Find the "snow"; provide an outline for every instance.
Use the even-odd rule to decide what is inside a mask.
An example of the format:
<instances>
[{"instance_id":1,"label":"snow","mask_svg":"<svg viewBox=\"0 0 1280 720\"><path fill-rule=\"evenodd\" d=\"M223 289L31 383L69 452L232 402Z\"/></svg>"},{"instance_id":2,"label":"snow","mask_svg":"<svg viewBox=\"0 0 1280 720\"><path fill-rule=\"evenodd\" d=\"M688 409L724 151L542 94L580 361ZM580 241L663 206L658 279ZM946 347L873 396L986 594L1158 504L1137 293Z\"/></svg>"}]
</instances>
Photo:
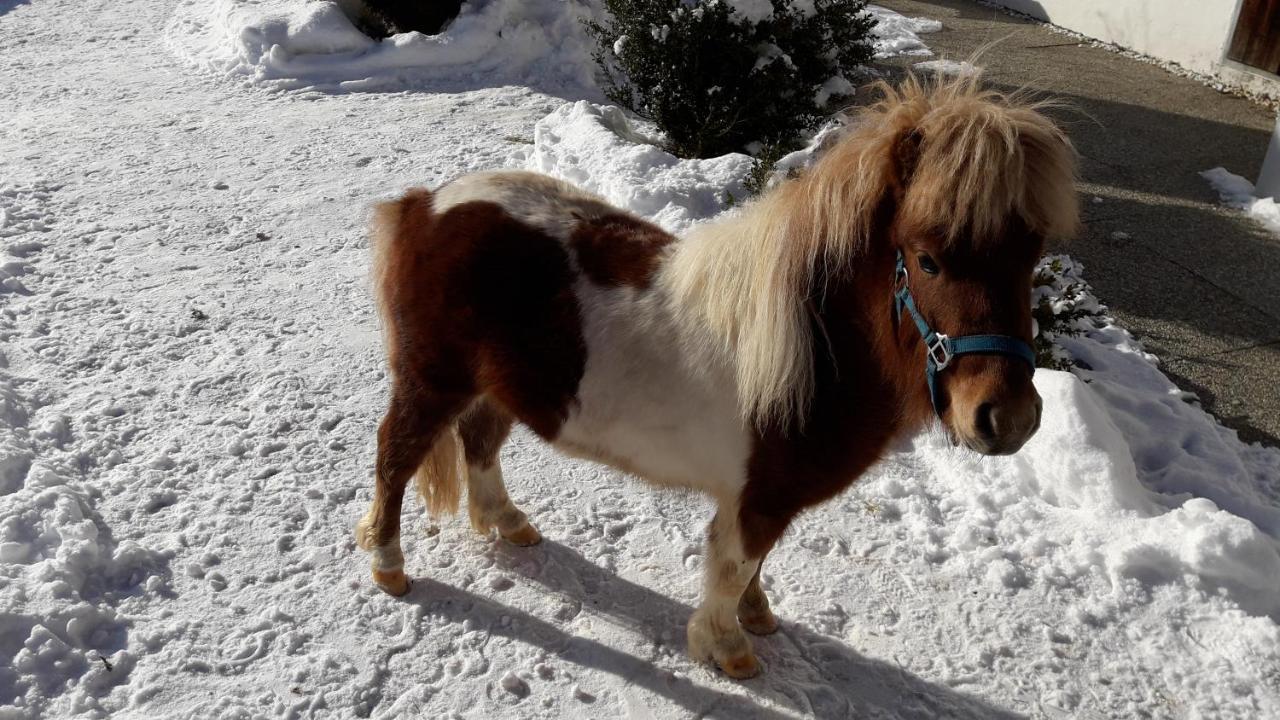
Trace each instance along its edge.
<instances>
[{"instance_id":1,"label":"snow","mask_svg":"<svg viewBox=\"0 0 1280 720\"><path fill-rule=\"evenodd\" d=\"M824 106L829 102L833 95L848 96L852 96L856 90L856 86L844 77L840 76L835 76L825 81L821 87L815 92L814 99L815 105Z\"/></svg>"},{"instance_id":2,"label":"snow","mask_svg":"<svg viewBox=\"0 0 1280 720\"><path fill-rule=\"evenodd\" d=\"M936 73L940 75L953 76L972 76L980 73L982 69L966 61L943 60L937 60L914 63L913 68L917 70Z\"/></svg>"},{"instance_id":3,"label":"snow","mask_svg":"<svg viewBox=\"0 0 1280 720\"><path fill-rule=\"evenodd\" d=\"M773 18L773 0L725 0L730 7L743 19L755 23Z\"/></svg>"},{"instance_id":4,"label":"snow","mask_svg":"<svg viewBox=\"0 0 1280 720\"><path fill-rule=\"evenodd\" d=\"M1280 205L1272 198L1259 198L1254 195L1255 187L1246 178L1232 174L1220 166L1200 173L1202 177L1206 178L1218 193L1223 203L1234 208L1240 209L1273 232L1280 233Z\"/></svg>"},{"instance_id":5,"label":"snow","mask_svg":"<svg viewBox=\"0 0 1280 720\"><path fill-rule=\"evenodd\" d=\"M385 398L382 352L367 283L366 211L371 200L482 168L531 167L567 177L678 231L723 210L749 159L678 160L651 145L652 128L566 92L574 80L532 55L508 70L475 47L448 47L420 36L353 50L294 55L290 47L339 48L352 38L320 4L141 1L46 2L17 5L0 14L0 62L25 80L0 86L0 252L0 717L843 717L1277 717L1280 658L1280 451L1243 443L1171 383L1127 331L1106 320L1054 341L1088 368L1035 376L1046 406L1042 429L1018 456L986 459L955 448L937 430L907 440L851 490L801 518L766 563L762 581L783 624L778 634L755 642L766 673L742 684L686 659L682 627L698 598L709 503L694 494L652 490L609 469L560 457L523 430L502 451L510 491L547 538L528 550L475 536L463 518L425 519L416 500L406 501L404 543L414 590L402 600L375 591L350 529L368 505L375 430ZM441 63L382 65L401 41ZM834 125L786 165L803 169L840 131ZM403 93L347 93L349 81L374 78ZM174 57L157 52L151 29L165 26ZM239 33L251 26L276 39L265 49ZM549 0L518 12L570 12ZM483 57L464 71L444 58ZM451 35L484 46L486 33Z\"/></svg>"},{"instance_id":6,"label":"snow","mask_svg":"<svg viewBox=\"0 0 1280 720\"><path fill-rule=\"evenodd\" d=\"M459 16L436 36L405 32L376 42L359 32L340 8L338 0L177 0L177 8L165 27L165 38L172 51L196 67L272 89L307 89L334 92L392 91L402 89L451 90L482 85L519 84L562 96L594 96L595 83L591 41L582 29L582 20L602 17L598 0L472 0L464 4ZM874 29L876 57L931 54L918 35L941 30L940 22L922 18L908 18L882 7L868 4L867 11L878 21ZM771 0L734 0L730 4L747 19L757 22L772 15ZM808 14L815 11L811 2L796 2L794 7ZM655 38L665 39L669 26L650 28ZM620 55L624 44L620 38L612 50Z\"/></svg>"},{"instance_id":7,"label":"snow","mask_svg":"<svg viewBox=\"0 0 1280 720\"><path fill-rule=\"evenodd\" d=\"M909 18L886 8L874 5L867 5L867 12L877 21L872 32L876 37L875 44L875 57L884 58L899 55L932 55L927 45L918 36L941 31L943 25L940 21L924 18Z\"/></svg>"},{"instance_id":8,"label":"snow","mask_svg":"<svg viewBox=\"0 0 1280 720\"><path fill-rule=\"evenodd\" d=\"M728 206L730 197L745 198L743 181L753 162L746 154L732 154L709 159L682 160L656 146L658 131L648 124L630 121L619 108L582 101L565 104L535 124L533 146L524 167L573 182L602 196L617 205L646 216L672 232L687 230L695 221L715 215Z\"/></svg>"},{"instance_id":9,"label":"snow","mask_svg":"<svg viewBox=\"0 0 1280 720\"><path fill-rule=\"evenodd\" d=\"M752 69L752 72L759 70L766 67L776 61L780 61L790 68L794 68L794 63L790 56L783 52L778 46L771 43L765 43L756 48L758 54L758 58Z\"/></svg>"},{"instance_id":10,"label":"snow","mask_svg":"<svg viewBox=\"0 0 1280 720\"><path fill-rule=\"evenodd\" d=\"M181 0L165 34L172 49L193 64L271 88L307 88L331 91L381 91L397 88L436 88L442 85L513 84L536 85L549 91L574 91L594 87L590 45L579 22L596 14L589 0L526 2L519 0L470 0L441 34L428 36L413 31L374 42L355 28L335 0Z\"/></svg>"}]
</instances>

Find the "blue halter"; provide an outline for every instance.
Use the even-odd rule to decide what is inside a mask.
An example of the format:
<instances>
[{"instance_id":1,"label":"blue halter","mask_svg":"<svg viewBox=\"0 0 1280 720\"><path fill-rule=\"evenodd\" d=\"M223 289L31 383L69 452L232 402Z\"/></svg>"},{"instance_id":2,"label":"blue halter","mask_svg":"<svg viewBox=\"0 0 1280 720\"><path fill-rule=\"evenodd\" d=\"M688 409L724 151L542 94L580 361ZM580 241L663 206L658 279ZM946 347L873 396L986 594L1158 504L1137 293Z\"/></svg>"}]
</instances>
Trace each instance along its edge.
<instances>
[{"instance_id":1,"label":"blue halter","mask_svg":"<svg viewBox=\"0 0 1280 720\"><path fill-rule=\"evenodd\" d=\"M926 349L926 376L932 404L936 414L941 418L942 414L938 401L937 374L948 366L955 356L967 354L998 354L1016 357L1026 362L1033 374L1035 369L1035 355L1031 347L1023 340L1007 335L971 335L954 338L932 330L917 308L908 285L908 278L903 254L900 250L897 255L895 282L900 284L894 295L895 315L900 319L903 308L907 309L924 341Z\"/></svg>"}]
</instances>

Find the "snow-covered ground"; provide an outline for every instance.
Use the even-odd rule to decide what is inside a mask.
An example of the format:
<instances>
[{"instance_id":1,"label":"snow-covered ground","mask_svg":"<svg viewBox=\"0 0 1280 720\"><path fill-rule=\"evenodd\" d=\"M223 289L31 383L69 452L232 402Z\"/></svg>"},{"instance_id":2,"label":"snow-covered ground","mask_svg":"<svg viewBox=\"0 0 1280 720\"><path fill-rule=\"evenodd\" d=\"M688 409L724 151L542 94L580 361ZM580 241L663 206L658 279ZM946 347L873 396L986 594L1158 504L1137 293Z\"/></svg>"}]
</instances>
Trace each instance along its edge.
<instances>
[{"instance_id":1,"label":"snow-covered ground","mask_svg":"<svg viewBox=\"0 0 1280 720\"><path fill-rule=\"evenodd\" d=\"M1271 197L1260 198L1255 195L1255 186L1245 178L1234 174L1221 167L1217 167L1200 173L1218 193L1222 203L1241 210L1276 234L1280 232L1280 205Z\"/></svg>"},{"instance_id":2,"label":"snow-covered ground","mask_svg":"<svg viewBox=\"0 0 1280 720\"><path fill-rule=\"evenodd\" d=\"M465 4L459 15L441 35L401 34L376 42L357 30L335 0L178 0L164 37L177 55L214 72L241 77L252 83L273 88L306 88L337 92L381 91L406 88L472 88L482 84L529 84L547 92L580 92L593 86L590 42L581 31L580 20L598 15L598 3L591 0L473 0Z\"/></svg>"},{"instance_id":3,"label":"snow-covered ground","mask_svg":"<svg viewBox=\"0 0 1280 720\"><path fill-rule=\"evenodd\" d=\"M463 519L428 520L408 500L404 543L414 591L398 600L374 590L350 529L368 505L374 430L384 402L382 355L366 281L365 213L371 200L479 168L528 166L572 178L676 229L724 208L744 156L683 163L644 143L647 129L597 105L564 41L529 42L525 65L458 42L407 37L365 47L319 4L220 0L0 0L0 339L0 717L763 717L1275 717L1280 715L1280 452L1242 443L1175 388L1125 331L1110 324L1058 342L1091 369L1036 374L1046 411L1042 430L1018 456L980 459L931 432L906 443L852 490L803 518L767 562L763 580L784 626L756 644L766 674L739 684L685 658L683 625L697 598L708 504L694 495L652 490L607 469L557 457L526 432L518 432L502 456L513 496L547 538L525 550L475 536ZM887 29L912 24L881 13L886 44L921 50ZM552 0L520 12L571 11ZM508 28L493 17L474 26Z\"/></svg>"}]
</instances>

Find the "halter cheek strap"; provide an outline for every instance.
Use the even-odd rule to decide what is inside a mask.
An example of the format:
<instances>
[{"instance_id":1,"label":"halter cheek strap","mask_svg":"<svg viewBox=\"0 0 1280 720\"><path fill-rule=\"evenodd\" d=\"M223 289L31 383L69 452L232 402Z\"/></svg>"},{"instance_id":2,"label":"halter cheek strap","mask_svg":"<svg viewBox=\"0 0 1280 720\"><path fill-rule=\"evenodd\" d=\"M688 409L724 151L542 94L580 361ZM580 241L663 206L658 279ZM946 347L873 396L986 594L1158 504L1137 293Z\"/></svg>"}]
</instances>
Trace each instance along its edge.
<instances>
[{"instance_id":1,"label":"halter cheek strap","mask_svg":"<svg viewBox=\"0 0 1280 720\"><path fill-rule=\"evenodd\" d=\"M926 377L932 404L936 414L941 418L942 414L939 405L937 374L948 366L955 356L967 354L995 354L1016 357L1026 362L1033 374L1035 369L1035 355L1031 347L1023 340L1007 335L971 335L951 338L930 328L917 307L909 288L904 256L899 250L896 262L896 283L898 287L894 294L895 314L899 319L904 308L909 312L924 342L926 349Z\"/></svg>"}]
</instances>

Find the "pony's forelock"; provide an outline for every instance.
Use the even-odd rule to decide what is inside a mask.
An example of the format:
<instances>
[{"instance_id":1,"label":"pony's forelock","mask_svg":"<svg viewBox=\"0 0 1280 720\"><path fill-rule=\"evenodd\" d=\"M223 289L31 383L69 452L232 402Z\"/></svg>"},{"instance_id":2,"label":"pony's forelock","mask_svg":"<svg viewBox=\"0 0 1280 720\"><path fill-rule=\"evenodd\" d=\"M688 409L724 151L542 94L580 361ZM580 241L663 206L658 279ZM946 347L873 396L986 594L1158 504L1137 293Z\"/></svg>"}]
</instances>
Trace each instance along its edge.
<instances>
[{"instance_id":1,"label":"pony's forelock","mask_svg":"<svg viewBox=\"0 0 1280 720\"><path fill-rule=\"evenodd\" d=\"M854 260L872 240L879 208L891 192L900 196L899 216L943 234L947 242L995 246L1016 217L1023 227L1043 238L1066 238L1075 234L1079 222L1075 180L1075 152L1063 132L1041 112L1053 103L1032 98L1026 93L1004 94L982 88L977 76L924 81L911 77L897 87L876 83L884 98L858 112L851 130L799 179L785 182L730 217L696 229L679 247L663 271L699 362L713 362L717 355L735 377L742 416L758 427L787 426L806 417L814 386L812 323L809 308L822 289L814 287L820 266L840 267Z\"/></svg>"},{"instance_id":2,"label":"pony's forelock","mask_svg":"<svg viewBox=\"0 0 1280 720\"><path fill-rule=\"evenodd\" d=\"M1077 234L1079 219L1078 199L1075 192L1076 156L1068 137L1043 113L1059 104L1049 99L1037 99L1027 90L1006 94L982 88L977 74L955 80L920 81L912 76L896 90L881 82L886 98L872 108L872 113L888 117L906 115L898 121L911 126L919 141L901 212L914 223L926 225L941 233L949 243L967 242L979 247L1004 240L1010 221L1020 220L1023 227L1046 239L1065 239Z\"/></svg>"}]
</instances>

